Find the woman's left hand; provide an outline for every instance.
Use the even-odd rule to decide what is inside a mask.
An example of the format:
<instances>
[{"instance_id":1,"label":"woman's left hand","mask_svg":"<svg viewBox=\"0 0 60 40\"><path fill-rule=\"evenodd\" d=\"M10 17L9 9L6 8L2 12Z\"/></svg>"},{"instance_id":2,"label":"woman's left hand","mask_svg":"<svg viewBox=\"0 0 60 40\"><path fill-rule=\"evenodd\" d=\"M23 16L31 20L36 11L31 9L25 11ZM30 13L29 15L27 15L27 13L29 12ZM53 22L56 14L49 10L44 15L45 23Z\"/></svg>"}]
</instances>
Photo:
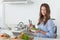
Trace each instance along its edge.
<instances>
[{"instance_id":1,"label":"woman's left hand","mask_svg":"<svg viewBox=\"0 0 60 40\"><path fill-rule=\"evenodd\" d=\"M45 35L47 33L41 30L36 30L35 33L39 33L39 32Z\"/></svg>"},{"instance_id":2,"label":"woman's left hand","mask_svg":"<svg viewBox=\"0 0 60 40\"><path fill-rule=\"evenodd\" d=\"M41 30L36 30L35 33L39 33L40 31Z\"/></svg>"}]
</instances>

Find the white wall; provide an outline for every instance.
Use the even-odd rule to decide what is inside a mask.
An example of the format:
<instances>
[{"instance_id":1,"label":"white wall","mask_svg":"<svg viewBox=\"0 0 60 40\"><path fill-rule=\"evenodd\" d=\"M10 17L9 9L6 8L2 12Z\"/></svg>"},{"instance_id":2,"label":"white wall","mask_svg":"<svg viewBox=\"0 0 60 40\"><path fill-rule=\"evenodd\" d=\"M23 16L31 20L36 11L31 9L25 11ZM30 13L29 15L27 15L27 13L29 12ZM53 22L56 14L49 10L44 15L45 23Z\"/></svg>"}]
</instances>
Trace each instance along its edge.
<instances>
[{"instance_id":1,"label":"white wall","mask_svg":"<svg viewBox=\"0 0 60 40\"><path fill-rule=\"evenodd\" d=\"M22 4L18 5L14 5L6 4L5 7L6 10L5 11L6 16L5 14L6 19L7 20L5 20L7 24L12 24L10 23L14 24L20 22L18 21L23 21L25 23L29 22L28 21L28 19L30 19L34 21L34 22L37 21L39 13L40 5L43 3L48 3L50 5L51 11L51 15L53 18L57 18L57 14L58 16L57 11L58 10L59 11L58 7L59 9L59 4L58 6L59 2L58 4L59 1L53 0L35 0L37 1L33 0L34 4L29 4L23 5L25 4L21 5Z\"/></svg>"},{"instance_id":2,"label":"white wall","mask_svg":"<svg viewBox=\"0 0 60 40\"><path fill-rule=\"evenodd\" d=\"M24 5L19 4L21 5L16 5L6 4L5 7L5 20L6 24L16 24L21 21L22 21L26 24L28 24L28 19L31 19L33 22L33 24L37 24L37 22L39 14L40 5L43 3L48 3L50 5L51 11L51 17L56 19L55 22L58 28L58 34L60 34L59 30L60 26L60 21L59 23L60 19L59 20L60 13L59 15L60 11L60 7L59 4L60 6L60 1L58 0L31 0L35 3L31 4L24 4L26 5L22 4Z\"/></svg>"},{"instance_id":3,"label":"white wall","mask_svg":"<svg viewBox=\"0 0 60 40\"><path fill-rule=\"evenodd\" d=\"M3 25L4 23L3 17L2 8L2 2L1 1L3 0L0 0L0 27L5 26Z\"/></svg>"},{"instance_id":4,"label":"white wall","mask_svg":"<svg viewBox=\"0 0 60 40\"><path fill-rule=\"evenodd\" d=\"M22 21L27 24L29 19L33 20L34 21L35 19L35 22L38 18L39 8L38 4L34 3L36 4L32 4L28 5L30 4L23 5L25 4L21 5L6 5L6 23L8 24L12 24L10 23L14 24L20 22L18 21Z\"/></svg>"}]
</instances>

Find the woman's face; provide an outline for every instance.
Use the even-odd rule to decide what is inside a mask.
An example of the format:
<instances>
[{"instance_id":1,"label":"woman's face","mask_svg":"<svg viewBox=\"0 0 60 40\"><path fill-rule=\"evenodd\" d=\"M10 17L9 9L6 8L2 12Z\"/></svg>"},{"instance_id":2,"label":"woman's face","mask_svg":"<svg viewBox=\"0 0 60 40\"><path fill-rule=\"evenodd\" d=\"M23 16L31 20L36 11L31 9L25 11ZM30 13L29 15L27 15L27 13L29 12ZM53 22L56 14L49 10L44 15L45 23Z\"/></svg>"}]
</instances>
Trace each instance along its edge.
<instances>
[{"instance_id":1,"label":"woman's face","mask_svg":"<svg viewBox=\"0 0 60 40\"><path fill-rule=\"evenodd\" d=\"M46 14L46 8L43 6L42 5L41 12L44 17Z\"/></svg>"}]
</instances>

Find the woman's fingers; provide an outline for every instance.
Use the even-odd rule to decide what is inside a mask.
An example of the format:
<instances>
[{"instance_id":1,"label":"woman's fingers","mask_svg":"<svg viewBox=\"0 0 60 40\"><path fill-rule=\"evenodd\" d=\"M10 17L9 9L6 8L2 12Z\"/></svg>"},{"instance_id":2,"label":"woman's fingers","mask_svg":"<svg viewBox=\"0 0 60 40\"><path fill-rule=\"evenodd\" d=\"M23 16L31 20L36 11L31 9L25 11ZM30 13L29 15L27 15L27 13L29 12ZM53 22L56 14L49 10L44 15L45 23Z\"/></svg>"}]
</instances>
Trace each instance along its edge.
<instances>
[{"instance_id":1,"label":"woman's fingers","mask_svg":"<svg viewBox=\"0 0 60 40\"><path fill-rule=\"evenodd\" d=\"M38 33L41 31L39 30L34 31L37 33Z\"/></svg>"}]
</instances>

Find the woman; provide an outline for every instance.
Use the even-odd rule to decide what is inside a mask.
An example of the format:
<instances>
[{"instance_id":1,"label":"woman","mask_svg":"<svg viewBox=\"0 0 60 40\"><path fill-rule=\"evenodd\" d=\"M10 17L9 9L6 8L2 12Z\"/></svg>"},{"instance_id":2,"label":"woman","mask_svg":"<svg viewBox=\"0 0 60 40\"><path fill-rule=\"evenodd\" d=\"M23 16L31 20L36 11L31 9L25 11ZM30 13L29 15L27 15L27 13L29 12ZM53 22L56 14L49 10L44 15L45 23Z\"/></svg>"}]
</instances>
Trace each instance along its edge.
<instances>
[{"instance_id":1,"label":"woman","mask_svg":"<svg viewBox=\"0 0 60 40\"><path fill-rule=\"evenodd\" d=\"M51 18L50 17L50 9L48 4L44 3L43 3L40 8L39 18L38 23L38 28L42 29L40 30L36 30L36 32L35 32L37 36L37 37L50 38L55 38L56 36L55 30L56 28Z\"/></svg>"}]
</instances>

